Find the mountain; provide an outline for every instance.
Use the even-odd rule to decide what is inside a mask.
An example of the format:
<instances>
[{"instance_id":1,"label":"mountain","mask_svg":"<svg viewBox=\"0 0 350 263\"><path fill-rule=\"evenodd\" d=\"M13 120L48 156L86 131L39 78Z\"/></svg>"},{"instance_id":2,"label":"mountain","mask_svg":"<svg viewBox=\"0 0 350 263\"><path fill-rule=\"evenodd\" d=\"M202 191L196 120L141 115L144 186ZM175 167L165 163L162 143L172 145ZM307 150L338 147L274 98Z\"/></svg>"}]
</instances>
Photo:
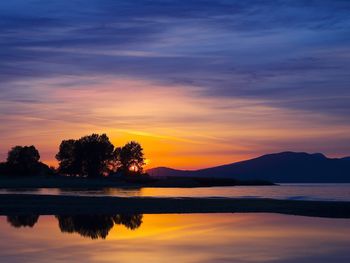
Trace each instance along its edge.
<instances>
[{"instance_id":1,"label":"mountain","mask_svg":"<svg viewBox=\"0 0 350 263\"><path fill-rule=\"evenodd\" d=\"M176 176L203 177L232 178L240 180L266 180L277 183L350 183L350 157L340 158L328 158L324 155L320 153L311 154L302 152L282 152L280 153L268 154L253 159L215 167L197 170L179 170L163 167L154 168L147 171L151 176Z\"/></svg>"}]
</instances>

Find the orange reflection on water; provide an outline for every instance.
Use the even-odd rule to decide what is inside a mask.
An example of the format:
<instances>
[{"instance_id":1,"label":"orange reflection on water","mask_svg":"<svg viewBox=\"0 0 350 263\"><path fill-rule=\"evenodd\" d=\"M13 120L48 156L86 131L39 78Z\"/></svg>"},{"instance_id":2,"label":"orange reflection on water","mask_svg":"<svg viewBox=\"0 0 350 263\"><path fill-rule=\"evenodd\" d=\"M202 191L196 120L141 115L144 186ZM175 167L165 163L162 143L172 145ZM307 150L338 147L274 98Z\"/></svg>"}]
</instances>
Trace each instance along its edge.
<instances>
[{"instance_id":1,"label":"orange reflection on water","mask_svg":"<svg viewBox=\"0 0 350 263\"><path fill-rule=\"evenodd\" d=\"M350 220L313 218L272 214L164 214L162 215L144 215L140 227L132 231L121 225L115 225L111 230L105 240L85 238L76 233L72 234L60 232L57 221L53 217L41 216L38 223L32 228L23 228L15 229L8 224L5 218L0 219L0 230L2 234L0 241L0 262L19 262L25 261L46 262L66 261L73 262L136 262L267 262L349 262L348 247L350 240Z\"/></svg>"}]
</instances>

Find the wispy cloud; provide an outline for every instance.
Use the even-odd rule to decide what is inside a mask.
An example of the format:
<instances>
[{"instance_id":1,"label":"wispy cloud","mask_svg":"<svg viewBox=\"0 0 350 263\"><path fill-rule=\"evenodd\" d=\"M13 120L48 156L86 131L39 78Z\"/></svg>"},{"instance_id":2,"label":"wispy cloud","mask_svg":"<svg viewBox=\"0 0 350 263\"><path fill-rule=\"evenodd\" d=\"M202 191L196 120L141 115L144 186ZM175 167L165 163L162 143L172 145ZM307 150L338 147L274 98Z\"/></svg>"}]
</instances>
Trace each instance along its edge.
<instances>
[{"instance_id":1,"label":"wispy cloud","mask_svg":"<svg viewBox=\"0 0 350 263\"><path fill-rule=\"evenodd\" d=\"M158 1L66 0L51 2L40 0L14 0L0 2L0 116L2 123L1 132L13 140L38 135L50 141L50 130L66 135L71 130L87 131L105 127L123 129L168 136L197 141L222 137L226 143L246 135L245 148L277 149L291 145L301 145L312 137L307 134L314 133L318 139L312 140L307 149L346 153L348 149L340 141L348 137L343 134L336 140L331 138L333 150L320 147L319 143L339 129L347 131L350 124L350 58L350 1L332 0L310 1L297 0L293 1L240 1L176 0ZM292 124L304 131L304 135L293 136L287 129L295 130ZM249 136L249 129L260 130L253 136ZM280 141L275 144L270 140L272 135ZM0 152L5 152L5 146L1 146ZM223 152L231 151L222 146ZM286 145L287 137L292 143ZM277 145L269 147L268 143Z\"/></svg>"}]
</instances>

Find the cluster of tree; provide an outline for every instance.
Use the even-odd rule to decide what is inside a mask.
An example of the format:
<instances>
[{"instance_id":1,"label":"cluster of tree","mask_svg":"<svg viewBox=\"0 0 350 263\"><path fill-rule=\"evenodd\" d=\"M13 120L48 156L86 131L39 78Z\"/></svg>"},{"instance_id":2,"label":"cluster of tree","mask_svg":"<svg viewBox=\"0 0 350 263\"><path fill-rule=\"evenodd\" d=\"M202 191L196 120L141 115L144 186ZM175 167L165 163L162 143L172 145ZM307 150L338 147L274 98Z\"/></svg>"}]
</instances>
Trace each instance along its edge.
<instances>
[{"instance_id":1,"label":"cluster of tree","mask_svg":"<svg viewBox=\"0 0 350 263\"><path fill-rule=\"evenodd\" d=\"M7 161L0 164L0 173L7 175L39 175L50 174L52 171L47 165L39 161L40 159L40 155L37 149L33 146L16 146L11 149L8 153Z\"/></svg>"},{"instance_id":2,"label":"cluster of tree","mask_svg":"<svg viewBox=\"0 0 350 263\"><path fill-rule=\"evenodd\" d=\"M132 141L121 147L115 147L110 141L106 134L93 134L91 135L82 137L76 140L72 139L62 141L59 147L59 151L56 156L59 163L58 172L63 175L78 176L93 178L104 176L113 173L119 173L125 175L138 174L142 174L145 161L143 150L139 143ZM37 149L33 146L14 146L8 153L7 161L0 164L0 174L19 175L30 175L49 174L53 172L48 166L40 162L40 155Z\"/></svg>"},{"instance_id":3,"label":"cluster of tree","mask_svg":"<svg viewBox=\"0 0 350 263\"><path fill-rule=\"evenodd\" d=\"M59 172L68 175L75 175L89 177L97 177L106 173L110 170L113 165L114 158L114 147L105 134L100 135L96 134L91 134L93 135L83 137L77 140L71 139L62 141L59 148L59 152L57 153L56 158L59 162Z\"/></svg>"},{"instance_id":4,"label":"cluster of tree","mask_svg":"<svg viewBox=\"0 0 350 263\"><path fill-rule=\"evenodd\" d=\"M134 230L140 227L142 223L143 215L141 214L133 214L129 215L119 214L117 215L73 215L75 216L59 215L55 216L58 221L60 229L62 233L77 233L84 237L88 237L92 239L96 239L100 238L105 239L114 225L123 225L130 230ZM22 215L18 216L7 216L7 222L12 226L16 228L25 227L33 227L37 222L39 218L39 215Z\"/></svg>"},{"instance_id":5,"label":"cluster of tree","mask_svg":"<svg viewBox=\"0 0 350 263\"><path fill-rule=\"evenodd\" d=\"M63 140L60 145L58 155L57 153L56 158L59 162L59 172L63 174L77 176L89 177L93 178L117 172L127 175L134 174L142 174L145 161L143 150L139 143L132 141L121 147L114 147L105 133L101 135L96 134L82 137L77 140L72 139L68 140Z\"/></svg>"}]
</instances>

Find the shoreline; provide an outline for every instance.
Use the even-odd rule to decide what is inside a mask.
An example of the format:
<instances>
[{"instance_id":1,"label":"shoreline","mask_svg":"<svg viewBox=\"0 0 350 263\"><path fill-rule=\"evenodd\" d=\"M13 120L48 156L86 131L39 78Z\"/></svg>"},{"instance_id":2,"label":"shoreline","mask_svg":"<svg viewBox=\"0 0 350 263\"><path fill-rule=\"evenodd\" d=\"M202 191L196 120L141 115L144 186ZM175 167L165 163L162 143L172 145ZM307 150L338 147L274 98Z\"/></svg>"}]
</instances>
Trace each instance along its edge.
<instances>
[{"instance_id":1,"label":"shoreline","mask_svg":"<svg viewBox=\"0 0 350 263\"><path fill-rule=\"evenodd\" d=\"M154 214L187 213L276 213L283 214L315 217L338 218L350 218L350 202L330 201L312 201L290 200L264 199L216 198L165 198L143 197L106 197L66 196L41 195L27 194L2 194L0 200L0 215L64 215L131 214Z\"/></svg>"},{"instance_id":2,"label":"shoreline","mask_svg":"<svg viewBox=\"0 0 350 263\"><path fill-rule=\"evenodd\" d=\"M277 185L270 182L261 180L241 181L233 179L219 178L203 178L181 177L160 178L152 177L142 178L132 177L124 179L122 178L99 178L93 179L74 177L54 176L50 177L0 177L0 189L9 189L14 188L18 189L49 188L59 188L63 189L65 188L84 189L91 188L89 189L110 188L130 188L153 187L168 187L166 188L177 187L186 188L203 187L230 186L266 186Z\"/></svg>"}]
</instances>

